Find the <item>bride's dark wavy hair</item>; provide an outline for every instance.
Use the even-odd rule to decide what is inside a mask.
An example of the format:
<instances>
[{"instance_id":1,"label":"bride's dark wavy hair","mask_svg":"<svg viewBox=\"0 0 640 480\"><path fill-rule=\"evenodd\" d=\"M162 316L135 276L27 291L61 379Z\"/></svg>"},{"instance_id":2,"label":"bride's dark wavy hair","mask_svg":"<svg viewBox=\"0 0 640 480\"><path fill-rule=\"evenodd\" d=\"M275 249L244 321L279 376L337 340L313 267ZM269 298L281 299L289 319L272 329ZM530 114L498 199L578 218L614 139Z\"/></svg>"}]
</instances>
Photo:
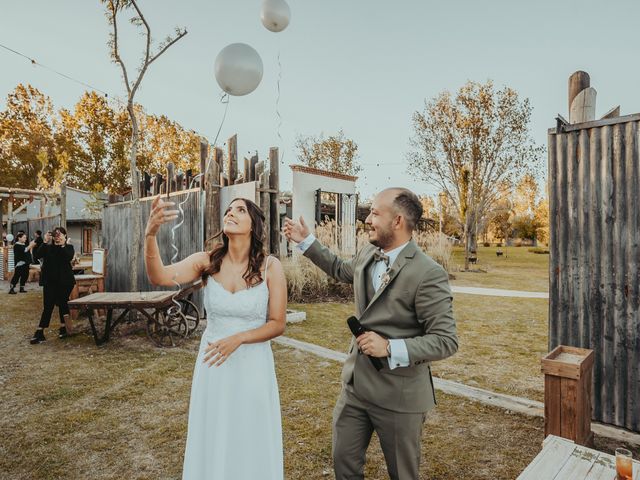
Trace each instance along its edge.
<instances>
[{"instance_id":1,"label":"bride's dark wavy hair","mask_svg":"<svg viewBox=\"0 0 640 480\"><path fill-rule=\"evenodd\" d=\"M242 198L234 198L225 211L225 215L229 212L231 204L238 200L243 201L247 207L247 211L251 219L251 240L248 266L243 275L247 288L254 286L262 282L261 267L266 255L264 248L264 238L265 232L264 225L265 217L262 211L255 203L250 200ZM220 271L222 261L224 257L228 252L229 239L222 229L219 233L209 239L212 240L221 237L222 242L217 243L209 253L210 259L210 265L202 272L202 282L206 285L208 278Z\"/></svg>"}]
</instances>

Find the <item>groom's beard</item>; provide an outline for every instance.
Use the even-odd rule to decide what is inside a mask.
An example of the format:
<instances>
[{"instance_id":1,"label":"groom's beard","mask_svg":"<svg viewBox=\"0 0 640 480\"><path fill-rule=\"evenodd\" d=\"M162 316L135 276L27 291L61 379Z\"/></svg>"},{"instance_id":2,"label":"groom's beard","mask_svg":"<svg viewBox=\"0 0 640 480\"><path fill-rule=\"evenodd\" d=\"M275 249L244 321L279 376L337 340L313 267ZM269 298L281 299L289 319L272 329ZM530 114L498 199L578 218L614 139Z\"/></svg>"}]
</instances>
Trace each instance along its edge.
<instances>
[{"instance_id":1,"label":"groom's beard","mask_svg":"<svg viewBox=\"0 0 640 480\"><path fill-rule=\"evenodd\" d=\"M385 229L375 228L376 239L370 239L370 243L379 248L384 250L393 243L393 232L391 228Z\"/></svg>"}]
</instances>

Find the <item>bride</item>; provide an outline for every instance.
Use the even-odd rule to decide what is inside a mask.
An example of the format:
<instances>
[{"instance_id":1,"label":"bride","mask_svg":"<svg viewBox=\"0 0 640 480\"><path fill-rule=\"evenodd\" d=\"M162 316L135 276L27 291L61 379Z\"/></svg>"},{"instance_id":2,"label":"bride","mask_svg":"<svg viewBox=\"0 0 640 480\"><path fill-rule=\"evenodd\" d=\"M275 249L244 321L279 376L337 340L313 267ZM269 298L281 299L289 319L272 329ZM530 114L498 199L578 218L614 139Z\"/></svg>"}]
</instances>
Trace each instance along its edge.
<instances>
[{"instance_id":1,"label":"bride","mask_svg":"<svg viewBox=\"0 0 640 480\"><path fill-rule=\"evenodd\" d=\"M283 464L281 420L279 396L270 341L284 332L287 299L286 282L282 266L277 258L265 255L263 246L264 230L264 217L258 206L249 200L235 198L226 210L223 221L222 240L211 252L198 252L173 265L163 266L155 236L161 225L177 218L178 211L168 209L175 204L157 197L153 203L145 234L145 264L148 277L154 285L171 286L193 282L201 278L204 284L204 303L207 313L207 326L202 337L193 375L183 473L183 480L283 480Z\"/></svg>"}]
</instances>

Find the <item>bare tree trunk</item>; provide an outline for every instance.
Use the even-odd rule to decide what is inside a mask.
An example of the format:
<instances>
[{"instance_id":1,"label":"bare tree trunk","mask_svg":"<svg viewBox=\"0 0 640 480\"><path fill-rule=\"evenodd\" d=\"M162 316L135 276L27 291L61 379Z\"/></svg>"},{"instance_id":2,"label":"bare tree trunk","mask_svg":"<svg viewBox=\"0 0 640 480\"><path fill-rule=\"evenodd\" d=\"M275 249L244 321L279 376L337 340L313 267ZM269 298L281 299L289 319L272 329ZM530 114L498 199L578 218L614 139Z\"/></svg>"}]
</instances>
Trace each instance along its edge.
<instances>
[{"instance_id":1,"label":"bare tree trunk","mask_svg":"<svg viewBox=\"0 0 640 480\"><path fill-rule=\"evenodd\" d=\"M138 265L140 249L141 223L141 219L137 172L137 145L139 133L138 124L135 114L133 103L129 102L127 108L132 123L132 127L130 159L130 168L132 192L132 206L131 210L132 220L131 265L130 288L131 291L138 291Z\"/></svg>"},{"instance_id":2,"label":"bare tree trunk","mask_svg":"<svg viewBox=\"0 0 640 480\"><path fill-rule=\"evenodd\" d=\"M465 259L464 270L467 271L469 270L469 258L470 254L469 233L470 232L469 225L469 220L468 216L465 220L463 233L465 253Z\"/></svg>"}]
</instances>

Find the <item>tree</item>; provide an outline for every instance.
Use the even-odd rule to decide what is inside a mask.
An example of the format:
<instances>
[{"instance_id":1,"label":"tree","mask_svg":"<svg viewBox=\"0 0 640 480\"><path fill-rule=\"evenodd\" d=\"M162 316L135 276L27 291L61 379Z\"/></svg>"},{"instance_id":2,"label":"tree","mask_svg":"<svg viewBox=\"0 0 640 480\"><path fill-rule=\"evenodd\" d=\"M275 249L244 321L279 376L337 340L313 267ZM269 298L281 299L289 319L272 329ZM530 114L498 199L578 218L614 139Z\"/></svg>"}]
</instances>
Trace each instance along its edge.
<instances>
[{"instance_id":1,"label":"tree","mask_svg":"<svg viewBox=\"0 0 640 480\"><path fill-rule=\"evenodd\" d=\"M335 135L325 139L322 133L319 137L311 136L297 136L295 147L298 149L298 160L309 167L341 173L354 176L358 174L362 168L358 163L358 146L353 140L346 138L342 129Z\"/></svg>"},{"instance_id":2,"label":"tree","mask_svg":"<svg viewBox=\"0 0 640 480\"><path fill-rule=\"evenodd\" d=\"M138 256L140 248L141 224L138 186L137 163L137 151L139 131L134 102L135 95L149 66L174 44L187 34L186 29L176 28L174 37L167 36L161 44L155 54L151 54L151 29L140 9L136 0L102 0L106 5L106 16L112 29L109 42L112 60L120 66L127 93L127 110L131 123L131 141L129 158L132 193L132 212L133 217L132 226L132 245L131 250L133 255L131 267L131 287L133 291L137 290L138 278ZM142 30L146 41L142 62L138 70L136 80L130 81L128 71L125 64L120 55L118 40L118 14L132 7L136 11L129 22Z\"/></svg>"},{"instance_id":3,"label":"tree","mask_svg":"<svg viewBox=\"0 0 640 480\"><path fill-rule=\"evenodd\" d=\"M537 205L534 213L536 226L536 239L548 245L550 240L549 231L549 203L548 198L544 197Z\"/></svg>"},{"instance_id":4,"label":"tree","mask_svg":"<svg viewBox=\"0 0 640 480\"><path fill-rule=\"evenodd\" d=\"M64 109L60 110L60 122L56 136L59 150L70 156L67 178L68 185L96 192L103 191L110 187L110 183L113 158L112 145L117 134L116 112L111 108L105 97L94 92L85 92L75 106L75 111L72 113Z\"/></svg>"},{"instance_id":5,"label":"tree","mask_svg":"<svg viewBox=\"0 0 640 480\"><path fill-rule=\"evenodd\" d=\"M54 111L50 98L43 94L37 89L29 85L20 84L7 96L6 109L0 113L0 172L2 172L2 182L4 186L34 189L42 185L38 184L39 179L47 185L52 184L58 174L59 162L55 154L53 132L52 116Z\"/></svg>"},{"instance_id":6,"label":"tree","mask_svg":"<svg viewBox=\"0 0 640 480\"><path fill-rule=\"evenodd\" d=\"M524 171L536 171L539 165L541 149L535 145L528 132L531 109L528 99L521 100L515 90L508 88L496 91L491 81L483 84L470 81L460 89L454 98L447 90L425 105L424 112L415 112L413 116L413 135L411 139L412 150L407 155L409 171L443 191L455 209L462 229L465 242L465 269L469 269L469 252L475 249L478 223L491 211L500 197L500 187L504 185L513 186Z\"/></svg>"},{"instance_id":7,"label":"tree","mask_svg":"<svg viewBox=\"0 0 640 480\"><path fill-rule=\"evenodd\" d=\"M165 116L143 115L141 119L141 142L138 156L141 169L153 173L164 173L167 162L173 162L176 168L184 171L197 168L200 160L199 151L200 136L191 131L185 130L181 125Z\"/></svg>"}]
</instances>

